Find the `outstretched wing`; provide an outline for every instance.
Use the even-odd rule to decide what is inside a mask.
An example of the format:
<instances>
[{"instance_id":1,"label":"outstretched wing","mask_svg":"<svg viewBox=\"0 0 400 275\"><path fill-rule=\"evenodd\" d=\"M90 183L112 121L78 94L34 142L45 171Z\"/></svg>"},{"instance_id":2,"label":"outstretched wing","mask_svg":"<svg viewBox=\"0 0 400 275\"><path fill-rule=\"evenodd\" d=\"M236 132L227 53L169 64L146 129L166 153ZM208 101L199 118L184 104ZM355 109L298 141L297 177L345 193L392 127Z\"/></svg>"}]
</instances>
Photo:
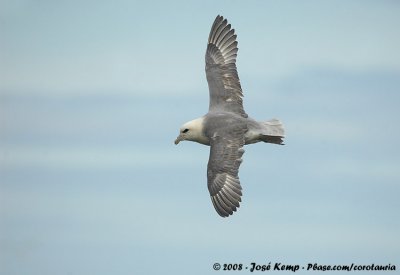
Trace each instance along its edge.
<instances>
[{"instance_id":1,"label":"outstretched wing","mask_svg":"<svg viewBox=\"0 0 400 275\"><path fill-rule=\"evenodd\" d=\"M243 95L236 67L236 58L238 50L237 46L236 35L230 24L227 24L227 20L218 15L213 24L210 33L205 57L206 65L206 74L209 87L210 101L209 108L210 112L216 110L236 113L244 117L248 117L243 108Z\"/></svg>"},{"instance_id":2,"label":"outstretched wing","mask_svg":"<svg viewBox=\"0 0 400 275\"><path fill-rule=\"evenodd\" d=\"M207 173L208 183L208 187L213 205L218 214L223 217L227 217L239 208L239 204L241 201L242 191L238 175L238 170L242 160L241 158L244 152L244 129L239 128L219 136L217 132L210 140L210 154Z\"/></svg>"}]
</instances>

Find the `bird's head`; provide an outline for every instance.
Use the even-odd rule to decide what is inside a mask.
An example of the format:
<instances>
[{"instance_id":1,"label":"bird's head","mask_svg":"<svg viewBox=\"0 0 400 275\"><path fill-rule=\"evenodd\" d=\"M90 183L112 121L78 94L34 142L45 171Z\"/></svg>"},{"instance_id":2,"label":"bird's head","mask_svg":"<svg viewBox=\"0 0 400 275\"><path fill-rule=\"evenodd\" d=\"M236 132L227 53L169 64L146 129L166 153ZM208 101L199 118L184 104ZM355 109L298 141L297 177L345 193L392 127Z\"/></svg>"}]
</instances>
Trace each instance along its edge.
<instances>
[{"instance_id":1,"label":"bird's head","mask_svg":"<svg viewBox=\"0 0 400 275\"><path fill-rule=\"evenodd\" d=\"M180 141L186 140L199 142L199 141L203 136L202 132L203 126L203 118L199 118L188 122L184 124L180 127L180 132L178 136L175 141L176 146Z\"/></svg>"}]
</instances>

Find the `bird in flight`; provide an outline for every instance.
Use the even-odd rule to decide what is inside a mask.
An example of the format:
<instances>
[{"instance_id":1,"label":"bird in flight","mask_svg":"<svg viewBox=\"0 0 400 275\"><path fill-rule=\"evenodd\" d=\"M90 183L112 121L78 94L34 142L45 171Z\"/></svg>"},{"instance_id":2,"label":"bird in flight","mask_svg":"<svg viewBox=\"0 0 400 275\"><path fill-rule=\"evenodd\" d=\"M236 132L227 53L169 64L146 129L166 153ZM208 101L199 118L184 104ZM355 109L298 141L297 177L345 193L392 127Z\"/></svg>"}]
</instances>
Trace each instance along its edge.
<instances>
[{"instance_id":1,"label":"bird in flight","mask_svg":"<svg viewBox=\"0 0 400 275\"><path fill-rule=\"evenodd\" d=\"M236 59L238 50L235 31L222 16L218 15L213 24L209 35L205 58L206 64L205 68L209 89L209 109L207 114L199 118L187 122L180 127L180 132L174 143L176 144L184 140L193 141L210 146L210 152L207 170L207 183L212 203L217 213L223 217L227 217L239 208L242 194L242 188L240 184L238 173L244 151L244 145L260 142L283 144L284 130L282 123L276 119L264 121L256 121L247 115L243 107L243 95L236 66Z\"/></svg>"}]
</instances>

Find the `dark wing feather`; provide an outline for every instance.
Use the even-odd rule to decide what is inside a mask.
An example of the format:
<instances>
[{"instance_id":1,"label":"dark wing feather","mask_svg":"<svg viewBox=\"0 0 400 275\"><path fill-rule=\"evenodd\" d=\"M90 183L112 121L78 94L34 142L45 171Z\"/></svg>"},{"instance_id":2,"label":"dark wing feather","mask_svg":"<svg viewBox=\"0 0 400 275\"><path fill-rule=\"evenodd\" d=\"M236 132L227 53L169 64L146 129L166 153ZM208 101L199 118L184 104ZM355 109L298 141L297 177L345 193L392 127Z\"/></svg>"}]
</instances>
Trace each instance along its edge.
<instances>
[{"instance_id":1,"label":"dark wing feather","mask_svg":"<svg viewBox=\"0 0 400 275\"><path fill-rule=\"evenodd\" d=\"M207 173L208 179L208 187L213 205L218 214L223 217L226 217L230 215L239 208L239 203L241 202L242 190L239 179L238 174L239 167L242 161L241 158L244 152L243 148L244 144L244 134L245 130L243 127L232 130L220 137L217 132L211 139L210 146L210 154Z\"/></svg>"},{"instance_id":2,"label":"dark wing feather","mask_svg":"<svg viewBox=\"0 0 400 275\"><path fill-rule=\"evenodd\" d=\"M244 117L248 117L243 108L243 95L236 67L236 58L238 50L237 45L236 36L230 24L221 16L217 16L211 28L205 57L206 63L206 74L209 87L210 98L209 111L223 111L235 113Z\"/></svg>"}]
</instances>

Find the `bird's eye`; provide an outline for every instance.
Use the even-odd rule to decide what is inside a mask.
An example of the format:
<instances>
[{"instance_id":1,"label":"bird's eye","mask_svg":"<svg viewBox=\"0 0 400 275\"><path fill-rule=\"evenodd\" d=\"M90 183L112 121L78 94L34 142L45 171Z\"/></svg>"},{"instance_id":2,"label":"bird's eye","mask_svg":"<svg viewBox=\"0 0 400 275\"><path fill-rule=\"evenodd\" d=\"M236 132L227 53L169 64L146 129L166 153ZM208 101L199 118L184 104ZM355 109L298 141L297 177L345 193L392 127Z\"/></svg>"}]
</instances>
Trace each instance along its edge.
<instances>
[{"instance_id":1,"label":"bird's eye","mask_svg":"<svg viewBox=\"0 0 400 275\"><path fill-rule=\"evenodd\" d=\"M185 129L181 132L185 133L189 131L189 129Z\"/></svg>"}]
</instances>

